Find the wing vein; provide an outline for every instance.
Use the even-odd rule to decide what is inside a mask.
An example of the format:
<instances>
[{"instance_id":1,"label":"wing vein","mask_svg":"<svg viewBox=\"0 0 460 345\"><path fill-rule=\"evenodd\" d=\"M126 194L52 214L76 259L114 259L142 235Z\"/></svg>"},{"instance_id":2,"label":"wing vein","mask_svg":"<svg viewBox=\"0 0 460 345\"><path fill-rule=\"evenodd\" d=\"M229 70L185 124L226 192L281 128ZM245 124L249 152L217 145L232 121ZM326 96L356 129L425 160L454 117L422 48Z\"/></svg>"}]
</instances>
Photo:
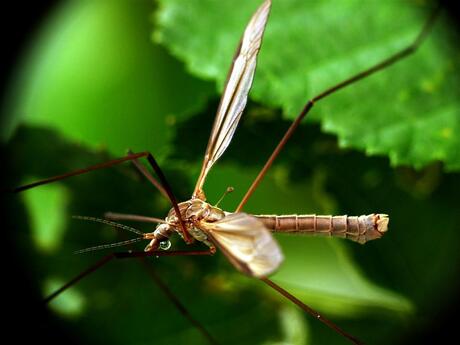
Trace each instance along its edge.
<instances>
[{"instance_id":1,"label":"wing vein","mask_svg":"<svg viewBox=\"0 0 460 345\"><path fill-rule=\"evenodd\" d=\"M200 224L200 228L205 232L216 246L220 248L223 253L234 266L240 271L251 276L260 277L264 277L274 272L279 266L283 260L283 256L281 250L269 231L260 220L244 213L235 213L228 215L224 218L216 222L204 222Z\"/></svg>"},{"instance_id":2,"label":"wing vein","mask_svg":"<svg viewBox=\"0 0 460 345\"><path fill-rule=\"evenodd\" d=\"M204 182L209 171L213 165L225 151L229 144L233 136L247 102L248 94L251 88L258 56L271 5L271 0L266 0L258 9L252 17L244 32L237 49L233 60L210 136L206 150L200 175L196 184L193 196L205 200L204 193L202 189Z\"/></svg>"}]
</instances>

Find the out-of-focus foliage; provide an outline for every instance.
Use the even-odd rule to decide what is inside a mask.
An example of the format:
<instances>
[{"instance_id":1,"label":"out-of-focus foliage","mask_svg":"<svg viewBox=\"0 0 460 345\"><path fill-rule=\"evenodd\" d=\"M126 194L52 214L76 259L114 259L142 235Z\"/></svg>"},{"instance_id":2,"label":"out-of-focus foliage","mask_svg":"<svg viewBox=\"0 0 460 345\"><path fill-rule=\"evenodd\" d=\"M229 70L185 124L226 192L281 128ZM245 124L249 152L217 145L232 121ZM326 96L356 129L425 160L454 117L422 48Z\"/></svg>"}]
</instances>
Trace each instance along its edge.
<instances>
[{"instance_id":1,"label":"out-of-focus foliage","mask_svg":"<svg viewBox=\"0 0 460 345\"><path fill-rule=\"evenodd\" d=\"M416 38L433 8L422 2L386 1L368 1L364 6L361 0L327 1L282 0L274 1L263 45L254 89L251 97L263 103L282 108L286 118L293 119L308 99L408 45ZM416 55L391 68L391 73L381 73L346 91L342 91L326 100L312 112L312 119L321 122L323 130L338 135L340 146L358 148L370 155L388 155L393 165L410 164L418 169L435 160L443 161L447 170L460 170L460 138L454 134L460 132L460 81L458 77L460 66L458 46L452 47L453 37L447 37L448 29L439 20L431 36ZM181 0L161 0L161 10L158 14L159 26L153 37L168 46L175 56L180 58L194 74L217 81L221 91L225 79L229 61L248 18L261 0L241 1L236 5L234 1L196 0L185 3Z\"/></svg>"},{"instance_id":2,"label":"out-of-focus foliage","mask_svg":"<svg viewBox=\"0 0 460 345\"><path fill-rule=\"evenodd\" d=\"M167 149L166 144L171 135L171 127L177 119L192 114L204 106L207 97L213 93L211 86L184 73L183 65L167 54L164 48L152 43L150 37L152 4L148 1L74 1L66 2L49 21L41 34L34 42L30 53L19 70L5 113L8 120L2 127L2 137L8 137L18 123L22 122L56 129L68 138L92 148L106 148L113 154L118 155L129 147L134 150L154 150L159 155L166 155Z\"/></svg>"},{"instance_id":3,"label":"out-of-focus foliage","mask_svg":"<svg viewBox=\"0 0 460 345\"><path fill-rule=\"evenodd\" d=\"M454 292L458 277L460 227L456 208L460 185L460 175L442 173L441 164L435 163L418 172L408 168L391 169L388 160L340 149L336 138L322 133L320 126L309 124L300 127L244 210L251 213L312 213L361 214L380 212L390 213L390 232L382 239L362 246L344 241L318 238L277 236L287 259L274 279L351 333L371 344L403 343L408 333L425 325ZM39 44L29 55L20 83L22 91L10 102L14 123L24 124L12 132L6 147L12 155L10 186L84 167L119 156L129 147L159 154L162 166L180 201L189 197L200 167L218 101L213 84L195 79L157 44L143 40L151 34L150 16L153 9L150 1L72 1L58 12ZM266 105L280 105L290 117L307 97L361 68L368 58L375 61L404 44L421 28L423 17L401 8L401 20L389 23L389 10L362 7L351 17L345 13L354 6L336 2L333 11L321 2L299 2L294 10L279 0L273 7L252 94L260 103L251 103L228 151L211 172L205 187L210 203L215 203L229 184L236 189L222 202L222 208L232 211L291 121ZM108 211L163 217L171 206L128 164L63 181L47 190L33 190L14 199L14 222L11 228L37 289L45 295L104 255L100 252L72 256L73 251L95 245L115 242L130 236L100 225L70 219L71 215L101 216ZM190 311L222 344L346 344L345 340L309 316L295 311L286 301L259 282L241 275L219 254L211 258L164 258L147 260ZM81 343L141 344L204 344L203 337L183 318L136 260L125 260L108 264L49 305L58 323L77 333ZM423 108L436 109L443 102L450 104L454 90L420 100L414 90L428 74L413 68L429 55L449 51L446 41L438 41L439 31L417 55L383 72L375 79L364 81L318 104L312 113L325 129L341 127L339 142L351 134L350 145L369 148L373 126L404 123ZM204 2L206 10L198 11L195 2L182 2L188 17L178 17L176 1L162 1L155 18L161 18L162 42L172 47L189 39L196 49L185 50L181 55L193 73L223 80L240 33L258 1ZM434 143L421 144L415 139L413 153L426 148L426 155L407 153L405 160L420 166L433 159ZM308 54L291 52L289 60L279 55L304 46L307 39L311 44ZM396 87L408 88L410 102L388 91ZM200 47L205 49L199 67L192 64ZM279 48L272 38L282 33L285 48ZM320 36L315 40L306 36L301 26ZM434 125L424 129L416 126L421 133L435 134ZM164 31L175 21L174 38ZM334 17L337 21L349 18L350 26L331 22ZM151 225L133 224L144 231L152 231ZM357 34L365 21L367 38ZM449 154L446 165L455 169L455 161ZM391 39L401 30L408 31L395 42ZM174 248L185 249L177 237L173 242ZM375 144L382 145L382 137L375 133ZM405 149L392 141L392 149ZM434 62L443 62L441 54Z\"/></svg>"}]
</instances>

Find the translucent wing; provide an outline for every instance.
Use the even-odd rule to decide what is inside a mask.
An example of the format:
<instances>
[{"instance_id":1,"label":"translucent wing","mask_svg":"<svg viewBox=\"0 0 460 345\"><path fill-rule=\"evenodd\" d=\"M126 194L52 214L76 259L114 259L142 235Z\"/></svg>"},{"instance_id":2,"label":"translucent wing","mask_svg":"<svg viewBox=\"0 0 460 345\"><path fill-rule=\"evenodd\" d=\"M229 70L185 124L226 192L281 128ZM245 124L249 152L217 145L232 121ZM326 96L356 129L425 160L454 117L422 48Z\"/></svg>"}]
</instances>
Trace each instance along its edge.
<instances>
[{"instance_id":1,"label":"translucent wing","mask_svg":"<svg viewBox=\"0 0 460 345\"><path fill-rule=\"evenodd\" d=\"M266 0L258 9L253 16L245 30L234 58L232 66L230 70L214 123L206 151L202 169L194 191L193 196L205 199L202 189L206 176L213 165L226 149L232 138L247 102L248 93L251 87L256 66L256 61L270 9L271 4L271 0Z\"/></svg>"},{"instance_id":2,"label":"translucent wing","mask_svg":"<svg viewBox=\"0 0 460 345\"><path fill-rule=\"evenodd\" d=\"M235 213L227 216L221 220L213 223L201 223L201 227L206 233L222 251L236 268L242 272L255 277L263 277L269 275L277 269L283 260L283 256L281 250L269 231L265 227L261 221L244 213Z\"/></svg>"}]
</instances>

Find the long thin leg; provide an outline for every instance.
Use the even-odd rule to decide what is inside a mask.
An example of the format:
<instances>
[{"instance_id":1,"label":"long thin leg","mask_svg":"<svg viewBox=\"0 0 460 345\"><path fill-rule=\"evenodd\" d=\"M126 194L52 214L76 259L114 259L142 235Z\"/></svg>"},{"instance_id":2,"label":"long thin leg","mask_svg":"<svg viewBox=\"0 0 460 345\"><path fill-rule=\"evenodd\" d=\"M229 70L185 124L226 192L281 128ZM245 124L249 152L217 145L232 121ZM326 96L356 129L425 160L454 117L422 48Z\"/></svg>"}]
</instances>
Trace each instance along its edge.
<instances>
[{"instance_id":1,"label":"long thin leg","mask_svg":"<svg viewBox=\"0 0 460 345\"><path fill-rule=\"evenodd\" d=\"M92 171L109 167L122 163L126 161L133 160L146 156L150 153L146 152L139 152L141 153L131 154L121 158L112 160L102 163L97 164L86 168L77 170L67 173L48 178L41 180L25 185L11 189L5 191L16 193L20 192L42 185L55 182L61 180L74 176L84 174Z\"/></svg>"},{"instance_id":2,"label":"long thin leg","mask_svg":"<svg viewBox=\"0 0 460 345\"><path fill-rule=\"evenodd\" d=\"M133 159L132 162L135 166L140 172L143 175L167 198L169 198L167 193L163 186L153 177L150 173L137 159ZM128 154L131 155L134 153L130 150L128 150Z\"/></svg>"},{"instance_id":3,"label":"long thin leg","mask_svg":"<svg viewBox=\"0 0 460 345\"><path fill-rule=\"evenodd\" d=\"M186 229L185 223L181 215L178 205L177 201L169 184L166 178L161 169L154 158L152 154L148 153L147 160L151 166L154 170L163 186L172 204L180 223L182 231L184 241L188 244L193 243Z\"/></svg>"},{"instance_id":4,"label":"long thin leg","mask_svg":"<svg viewBox=\"0 0 460 345\"><path fill-rule=\"evenodd\" d=\"M76 276L67 283L44 299L43 302L48 303L69 288L77 283L82 279L95 271L114 259L139 258L147 269L154 281L167 297L176 307L184 317L186 317L195 328L208 340L210 344L217 344L217 342L198 320L195 319L186 308L156 273L152 267L145 261L145 258L151 256L192 256L211 255L214 253L208 250L206 251L175 251L167 252L163 251L153 252L123 252L110 254L104 257Z\"/></svg>"},{"instance_id":5,"label":"long thin leg","mask_svg":"<svg viewBox=\"0 0 460 345\"><path fill-rule=\"evenodd\" d=\"M111 212L107 212L104 214L104 218L112 220L117 220L117 221L121 220L134 221L148 223L165 223L165 220L163 219L158 218L139 215L129 214L124 214Z\"/></svg>"},{"instance_id":6,"label":"long thin leg","mask_svg":"<svg viewBox=\"0 0 460 345\"><path fill-rule=\"evenodd\" d=\"M322 322L334 331L350 340L353 343L357 345L364 345L361 341L349 334L340 328L331 321L322 316L322 315L301 301L284 289L267 278L261 278L262 281L282 295L291 301L298 306L303 310Z\"/></svg>"},{"instance_id":7,"label":"long thin leg","mask_svg":"<svg viewBox=\"0 0 460 345\"><path fill-rule=\"evenodd\" d=\"M113 254L111 254L104 257L87 269L83 271L64 285L46 297L43 301L44 303L48 303L51 301L63 292L69 288L88 275L92 273L98 269L103 266L114 258Z\"/></svg>"},{"instance_id":8,"label":"long thin leg","mask_svg":"<svg viewBox=\"0 0 460 345\"><path fill-rule=\"evenodd\" d=\"M439 12L440 8L438 7L429 18L421 31L414 41L410 45L391 56L385 59L371 67L327 89L309 100L295 120L288 129L259 173L253 182L238 206L235 212L240 212L259 184L274 161L303 119L308 113L315 103L328 96L340 90L389 66L397 62L414 53L419 47L425 39L431 28Z\"/></svg>"},{"instance_id":9,"label":"long thin leg","mask_svg":"<svg viewBox=\"0 0 460 345\"><path fill-rule=\"evenodd\" d=\"M213 251L207 250L205 251L164 251L142 252L122 252L114 253L107 255L73 278L59 289L55 291L44 299L44 303L48 303L70 287L76 284L82 279L114 259L142 258L153 256L204 256L213 255Z\"/></svg>"},{"instance_id":10,"label":"long thin leg","mask_svg":"<svg viewBox=\"0 0 460 345\"><path fill-rule=\"evenodd\" d=\"M425 39L435 20L439 12L440 8L438 7L429 18L419 34L414 41L410 45L391 56L385 59L371 67L325 90L307 102L302 110L295 120L288 129L255 179L242 199L235 212L240 212L254 192L270 167L301 122L311 109L315 103L339 90L348 86L381 70L397 62L414 53L419 47ZM359 340L344 331L332 322L324 317L291 294L267 278L262 279L262 281L279 293L297 305L303 310L321 321L336 332L345 337L355 344L363 344Z\"/></svg>"},{"instance_id":11,"label":"long thin leg","mask_svg":"<svg viewBox=\"0 0 460 345\"><path fill-rule=\"evenodd\" d=\"M188 319L191 324L212 344L219 344L212 336L204 327L201 323L194 318L182 303L169 288L163 281L152 266L145 259L141 259L142 262L150 275L157 285L185 318Z\"/></svg>"},{"instance_id":12,"label":"long thin leg","mask_svg":"<svg viewBox=\"0 0 460 345\"><path fill-rule=\"evenodd\" d=\"M11 189L5 191L15 193L24 191L31 188L65 179L70 177L87 173L96 170L105 168L131 160L139 168L140 165L137 161L138 158L146 157L148 161L160 179L162 186L158 187L155 179L147 172L147 175L144 174L159 190L163 195L168 197L179 219L184 239L188 245L192 242L188 233L186 230L185 224L180 213L177 201L168 182L167 181L165 176L153 156L150 152L141 152L136 154L131 153L124 157L95 165L82 169L77 170L67 173L44 179L36 182ZM140 168L140 172L144 173L144 169Z\"/></svg>"}]
</instances>

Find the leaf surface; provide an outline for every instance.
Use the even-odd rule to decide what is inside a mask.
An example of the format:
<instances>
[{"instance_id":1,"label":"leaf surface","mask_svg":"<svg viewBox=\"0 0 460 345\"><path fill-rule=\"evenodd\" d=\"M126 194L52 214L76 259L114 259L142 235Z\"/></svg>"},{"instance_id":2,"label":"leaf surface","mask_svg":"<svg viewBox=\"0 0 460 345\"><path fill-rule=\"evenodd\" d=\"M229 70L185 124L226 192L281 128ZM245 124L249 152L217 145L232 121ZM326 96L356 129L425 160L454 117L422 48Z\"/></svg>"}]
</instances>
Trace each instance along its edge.
<instances>
[{"instance_id":1,"label":"leaf surface","mask_svg":"<svg viewBox=\"0 0 460 345\"><path fill-rule=\"evenodd\" d=\"M311 114L311 119L321 122L323 130L338 135L340 146L363 150L369 155L387 155L393 165L410 165L420 168L436 160L444 162L447 170L460 170L460 140L457 134L460 130L460 105L459 50L441 15L427 40L415 54L377 74L319 102ZM396 53L414 41L433 9L399 1L315 1L286 0L274 1L261 53L251 98L271 106L281 107L286 118L292 119L299 113L306 101L330 87ZM156 40L167 46L171 52L185 62L189 70L203 78L216 80L221 91L231 58L243 28L260 1L240 1L236 7L233 1L199 1L161 0L161 10L158 15L160 26L154 33Z\"/></svg>"}]
</instances>

